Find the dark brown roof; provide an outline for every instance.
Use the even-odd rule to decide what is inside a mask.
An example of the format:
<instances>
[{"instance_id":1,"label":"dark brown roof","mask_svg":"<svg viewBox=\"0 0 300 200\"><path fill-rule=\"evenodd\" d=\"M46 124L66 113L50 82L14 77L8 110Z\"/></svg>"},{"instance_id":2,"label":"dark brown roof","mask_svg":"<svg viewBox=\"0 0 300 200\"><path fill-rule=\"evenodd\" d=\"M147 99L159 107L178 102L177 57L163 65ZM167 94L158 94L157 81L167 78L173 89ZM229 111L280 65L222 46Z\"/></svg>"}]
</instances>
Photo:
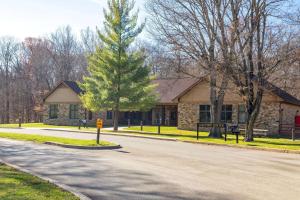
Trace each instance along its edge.
<instances>
[{"instance_id":1,"label":"dark brown roof","mask_svg":"<svg viewBox=\"0 0 300 200\"><path fill-rule=\"evenodd\" d=\"M265 80L264 79L263 84L264 88L279 97L285 102L291 104L300 106L300 100L293 96L287 92L283 90L271 83Z\"/></svg>"},{"instance_id":2,"label":"dark brown roof","mask_svg":"<svg viewBox=\"0 0 300 200\"><path fill-rule=\"evenodd\" d=\"M300 106L300 100L293 96L287 92L283 90L266 80L263 81L263 86L265 90L267 90L271 92L275 95L279 97L283 100L283 102L291 104ZM200 82L206 77L202 77L204 78L197 79L190 79L190 81L184 82L186 81L182 80L186 85L184 85L183 88L179 88L181 89L181 92L177 91L180 93L171 100L173 100L180 97L184 95ZM258 80L256 76L255 75L253 79L256 81ZM188 89L184 89L185 86ZM194 80L194 82L192 81ZM170 85L172 85L171 83ZM167 90L166 88L165 90ZM161 93L160 91L159 93ZM176 93L175 91L174 93ZM164 95L163 93L162 95Z\"/></svg>"},{"instance_id":3,"label":"dark brown roof","mask_svg":"<svg viewBox=\"0 0 300 200\"><path fill-rule=\"evenodd\" d=\"M197 78L169 78L167 79L158 79L153 81L154 84L157 84L157 86L156 90L159 95L159 103L161 104L165 104L174 103L173 100L178 96L195 85L201 80Z\"/></svg>"},{"instance_id":4,"label":"dark brown roof","mask_svg":"<svg viewBox=\"0 0 300 200\"><path fill-rule=\"evenodd\" d=\"M77 83L73 81L65 81L62 83L64 83L75 92L75 93L79 95L79 94L83 93L83 90L79 87Z\"/></svg>"},{"instance_id":5,"label":"dark brown roof","mask_svg":"<svg viewBox=\"0 0 300 200\"><path fill-rule=\"evenodd\" d=\"M168 104L177 103L174 100L184 95L189 91L195 86L205 79L204 78L176 78L158 79L153 81L154 84L158 84L156 90L159 95L159 104ZM299 100L285 91L281 89L269 82L265 80L263 84L264 88L282 99L284 102L300 106L300 100ZM74 91L78 95L84 91L79 87L77 83L72 81L64 81L59 84L51 91L47 95L44 100L52 94L62 83Z\"/></svg>"}]
</instances>

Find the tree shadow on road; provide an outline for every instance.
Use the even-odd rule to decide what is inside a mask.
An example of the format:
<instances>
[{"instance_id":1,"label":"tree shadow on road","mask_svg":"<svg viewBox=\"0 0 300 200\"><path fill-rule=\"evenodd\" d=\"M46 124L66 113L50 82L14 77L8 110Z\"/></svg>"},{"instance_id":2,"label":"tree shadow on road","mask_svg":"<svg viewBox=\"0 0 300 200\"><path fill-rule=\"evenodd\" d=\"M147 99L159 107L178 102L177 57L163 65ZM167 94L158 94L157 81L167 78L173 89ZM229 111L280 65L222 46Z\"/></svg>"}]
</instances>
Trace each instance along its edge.
<instances>
[{"instance_id":1,"label":"tree shadow on road","mask_svg":"<svg viewBox=\"0 0 300 200\"><path fill-rule=\"evenodd\" d=\"M205 191L201 190L201 185L199 185L199 190L190 189L187 185L184 189L175 183L177 182L172 181L173 177L155 175L149 171L136 168L131 163L125 164L113 162L105 159L101 160L101 155L97 157L83 155L82 150L77 152L73 151L65 151L64 149L49 147L41 145L7 143L3 144L0 143L0 157L11 163L33 171L38 174L55 180L75 188L79 191L93 199L107 199L111 200L116 199L127 199L131 200L138 199L159 199L174 200L178 199L187 200L197 199L202 200L214 200L212 199L222 200L245 199L243 196L236 194L230 196L227 192L219 193L212 191Z\"/></svg>"}]
</instances>

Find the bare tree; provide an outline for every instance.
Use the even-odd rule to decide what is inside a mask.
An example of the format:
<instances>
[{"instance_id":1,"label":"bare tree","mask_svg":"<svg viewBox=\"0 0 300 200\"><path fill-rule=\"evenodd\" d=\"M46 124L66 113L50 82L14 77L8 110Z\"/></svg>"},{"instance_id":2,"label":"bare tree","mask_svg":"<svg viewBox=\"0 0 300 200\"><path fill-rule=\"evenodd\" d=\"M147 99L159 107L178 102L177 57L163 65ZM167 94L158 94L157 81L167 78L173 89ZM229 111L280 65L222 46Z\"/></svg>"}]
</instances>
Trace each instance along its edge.
<instances>
[{"instance_id":1,"label":"bare tree","mask_svg":"<svg viewBox=\"0 0 300 200\"><path fill-rule=\"evenodd\" d=\"M152 16L152 25L151 29L156 31L151 33L155 35L158 40L169 46L169 47L173 52L177 52L181 59L186 57L193 60L198 66L200 68L205 70L209 76L210 80L210 86L211 120L213 124L210 134L211 137L221 137L220 128L216 127L221 121L221 114L225 93L229 80L227 70L229 63L227 54L222 54L221 48L225 50L226 44L224 41L224 30L227 18L225 16L227 9L227 5L224 1L209 0L205 1L195 0L151 0L147 6L149 12Z\"/></svg>"},{"instance_id":2,"label":"bare tree","mask_svg":"<svg viewBox=\"0 0 300 200\"><path fill-rule=\"evenodd\" d=\"M267 80L289 56L291 51L290 38L290 33L284 29L279 17L282 16L281 8L285 5L286 1L281 0L173 0L151 0L148 5L148 9L153 18L151 30L155 30L154 34L158 40L164 42L174 52L180 51L180 55L188 57L198 63L199 67L205 69L209 75L210 79L210 96L212 117L211 121L214 123L219 123L221 110L224 98L225 91L230 80L238 87L240 96L244 99L248 114L246 128L246 134L245 141L252 141L254 124L259 113L263 95ZM214 126L210 135L214 137L221 137L218 129ZM279 45L285 43L285 45Z\"/></svg>"},{"instance_id":3,"label":"bare tree","mask_svg":"<svg viewBox=\"0 0 300 200\"><path fill-rule=\"evenodd\" d=\"M96 51L96 48L100 46L101 45L101 41L99 41L99 38L95 30L94 32L90 27L86 27L88 28L81 30L81 40L84 52L88 54L90 54Z\"/></svg>"},{"instance_id":4,"label":"bare tree","mask_svg":"<svg viewBox=\"0 0 300 200\"><path fill-rule=\"evenodd\" d=\"M20 47L19 43L17 43L15 39L10 37L4 37L0 39L0 71L3 78L3 80L1 86L3 92L2 95L2 99L4 99L4 105L2 105L4 109L4 112L2 112L4 115L4 122L9 124L10 120L10 109L11 105L10 102L10 98L11 94L10 94L12 83L12 76L17 65L19 61L18 54L19 49Z\"/></svg>"},{"instance_id":5,"label":"bare tree","mask_svg":"<svg viewBox=\"0 0 300 200\"><path fill-rule=\"evenodd\" d=\"M290 45L288 42L285 46L280 46L284 40L289 40L289 34L283 30L278 18L274 20L275 13L279 13L280 7L284 5L285 1L279 0L230 0L229 3L230 11L229 13L231 21L229 21L230 29L227 39L232 44L230 48L232 54L228 56L232 57L228 70L235 85L239 88L239 92L244 100L247 110L247 118L245 140L246 142L253 141L253 133L254 125L259 114L265 88L268 87L267 79L273 74L284 61L288 59L288 56L291 51Z\"/></svg>"},{"instance_id":6,"label":"bare tree","mask_svg":"<svg viewBox=\"0 0 300 200\"><path fill-rule=\"evenodd\" d=\"M81 79L83 75L86 68L86 62L84 53L82 48L74 34L73 34L70 26L58 28L56 32L51 34L49 41L51 41L51 49L48 50L51 52L54 63L56 70L55 70L57 74L54 76L58 78L57 82L65 80L76 80Z\"/></svg>"}]
</instances>

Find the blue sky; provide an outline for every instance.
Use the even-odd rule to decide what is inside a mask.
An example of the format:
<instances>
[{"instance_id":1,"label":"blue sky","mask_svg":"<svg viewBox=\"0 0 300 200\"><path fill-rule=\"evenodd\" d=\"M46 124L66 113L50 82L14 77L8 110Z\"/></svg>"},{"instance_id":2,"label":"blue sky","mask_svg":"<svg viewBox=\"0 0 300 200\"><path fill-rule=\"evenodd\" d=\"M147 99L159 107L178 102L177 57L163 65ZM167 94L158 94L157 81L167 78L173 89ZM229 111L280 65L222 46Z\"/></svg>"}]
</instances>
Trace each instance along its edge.
<instances>
[{"instance_id":1,"label":"blue sky","mask_svg":"<svg viewBox=\"0 0 300 200\"><path fill-rule=\"evenodd\" d=\"M93 28L102 26L103 14L103 8L107 5L107 0L0 0L0 36L13 36L21 40L28 36L34 37L43 36L56 30L59 26L70 25L73 29L74 32L79 33L80 30L89 26ZM136 0L136 7L140 9L140 15L142 19L144 16L144 4L145 0Z\"/></svg>"}]
</instances>

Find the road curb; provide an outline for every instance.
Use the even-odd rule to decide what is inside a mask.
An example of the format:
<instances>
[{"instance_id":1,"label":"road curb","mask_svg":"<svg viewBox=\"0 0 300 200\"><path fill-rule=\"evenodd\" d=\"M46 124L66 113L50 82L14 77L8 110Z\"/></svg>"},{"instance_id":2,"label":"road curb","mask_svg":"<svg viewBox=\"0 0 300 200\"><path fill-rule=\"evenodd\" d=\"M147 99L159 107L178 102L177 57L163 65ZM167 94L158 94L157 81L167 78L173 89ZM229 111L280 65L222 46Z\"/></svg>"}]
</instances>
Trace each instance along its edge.
<instances>
[{"instance_id":1,"label":"road curb","mask_svg":"<svg viewBox=\"0 0 300 200\"><path fill-rule=\"evenodd\" d=\"M119 133L113 133L103 132L102 134L106 135L119 136L130 137L141 138L159 140L170 141L174 141L187 143L208 145L215 146L220 146L234 148L252 150L265 151L272 152L285 153L300 154L300 151L294 150L273 149L264 148L252 147L242 146L238 146L227 144L219 144L206 142L188 141L181 140L170 138L162 138L147 136L143 136L127 134ZM58 131L62 131L78 133L97 134L92 132L77 131L73 130L69 130L55 129L57 130L51 129L43 129L41 130Z\"/></svg>"},{"instance_id":2,"label":"road curb","mask_svg":"<svg viewBox=\"0 0 300 200\"><path fill-rule=\"evenodd\" d=\"M227 144L219 144L206 142L202 142L186 141L179 141L181 142L195 144L201 144L205 145L218 146L234 148L250 150L265 151L269 152L286 153L300 154L300 151L295 150L291 150L275 149L262 148L256 147L240 146L233 145Z\"/></svg>"},{"instance_id":3,"label":"road curb","mask_svg":"<svg viewBox=\"0 0 300 200\"><path fill-rule=\"evenodd\" d=\"M119 145L111 146L80 146L64 144L60 143L50 142L44 142L44 144L53 146L57 146L67 148L74 149L78 149L95 150L111 150L123 148Z\"/></svg>"},{"instance_id":4,"label":"road curb","mask_svg":"<svg viewBox=\"0 0 300 200\"><path fill-rule=\"evenodd\" d=\"M52 179L51 178L36 174L36 173L30 170L20 167L16 165L11 164L2 160L0 160L0 164L1 163L8 166L13 168L17 170L25 173L30 174L43 180L55 185L63 190L67 191L73 194L77 197L81 199L82 200L92 200L92 199L85 195L79 192L74 188L64 184L60 183L59 182Z\"/></svg>"}]
</instances>

